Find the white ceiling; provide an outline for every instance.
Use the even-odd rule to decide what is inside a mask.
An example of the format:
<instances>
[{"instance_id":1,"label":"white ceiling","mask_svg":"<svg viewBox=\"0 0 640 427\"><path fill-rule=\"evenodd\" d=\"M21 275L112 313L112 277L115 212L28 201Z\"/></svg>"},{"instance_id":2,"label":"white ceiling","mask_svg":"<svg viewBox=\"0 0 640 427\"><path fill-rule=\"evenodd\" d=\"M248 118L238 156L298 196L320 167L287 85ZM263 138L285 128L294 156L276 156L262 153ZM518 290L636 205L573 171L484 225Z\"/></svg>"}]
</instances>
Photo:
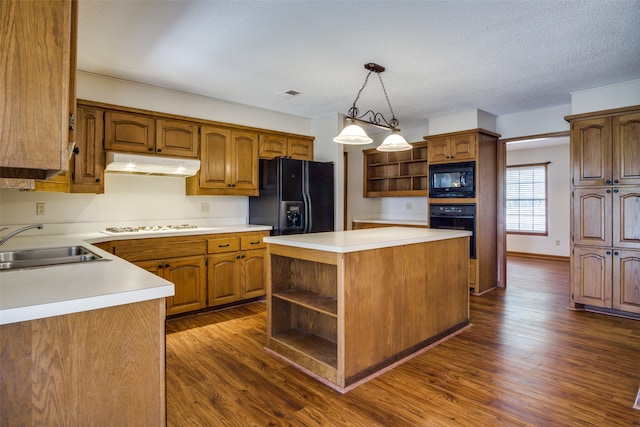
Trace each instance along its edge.
<instances>
[{"instance_id":1,"label":"white ceiling","mask_svg":"<svg viewBox=\"0 0 640 427\"><path fill-rule=\"evenodd\" d=\"M381 74L400 127L421 124L427 117L479 108L497 116L570 103L570 92L640 79L640 1L203 1L147 1L79 0L78 69L86 71L311 118L338 112L346 113L366 77L365 62L375 62L388 68ZM362 112L372 109L391 118L378 79L372 78L357 104ZM277 95L290 89L302 94L288 99Z\"/></svg>"}]
</instances>

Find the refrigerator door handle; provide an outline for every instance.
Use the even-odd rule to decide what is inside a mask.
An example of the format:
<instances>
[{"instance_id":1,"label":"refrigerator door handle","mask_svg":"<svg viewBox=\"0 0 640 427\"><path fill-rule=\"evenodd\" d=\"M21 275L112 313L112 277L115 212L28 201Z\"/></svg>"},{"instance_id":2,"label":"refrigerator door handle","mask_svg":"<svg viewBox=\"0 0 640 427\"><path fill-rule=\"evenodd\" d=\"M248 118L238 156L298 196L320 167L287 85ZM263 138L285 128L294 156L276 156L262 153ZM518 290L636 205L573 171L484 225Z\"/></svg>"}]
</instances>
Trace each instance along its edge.
<instances>
[{"instance_id":1,"label":"refrigerator door handle","mask_svg":"<svg viewBox=\"0 0 640 427\"><path fill-rule=\"evenodd\" d=\"M310 233L312 228L312 221L311 202L308 193L303 193L304 209L305 214L304 215L304 233Z\"/></svg>"}]
</instances>

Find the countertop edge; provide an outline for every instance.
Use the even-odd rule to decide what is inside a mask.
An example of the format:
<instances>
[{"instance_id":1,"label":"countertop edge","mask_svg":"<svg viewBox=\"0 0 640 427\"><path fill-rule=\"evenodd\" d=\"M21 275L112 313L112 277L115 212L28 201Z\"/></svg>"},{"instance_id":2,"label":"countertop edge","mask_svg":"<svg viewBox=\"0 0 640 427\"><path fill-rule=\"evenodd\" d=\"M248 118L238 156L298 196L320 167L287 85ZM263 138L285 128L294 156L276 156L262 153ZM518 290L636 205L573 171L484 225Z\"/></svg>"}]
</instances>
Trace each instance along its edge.
<instances>
[{"instance_id":1,"label":"countertop edge","mask_svg":"<svg viewBox=\"0 0 640 427\"><path fill-rule=\"evenodd\" d=\"M284 236L272 236L264 238L265 243L337 253L346 253L419 243L471 236L472 232L460 230L426 229L398 227L381 228L361 230L351 230L338 232L303 234ZM406 236L397 236L401 230Z\"/></svg>"}]
</instances>

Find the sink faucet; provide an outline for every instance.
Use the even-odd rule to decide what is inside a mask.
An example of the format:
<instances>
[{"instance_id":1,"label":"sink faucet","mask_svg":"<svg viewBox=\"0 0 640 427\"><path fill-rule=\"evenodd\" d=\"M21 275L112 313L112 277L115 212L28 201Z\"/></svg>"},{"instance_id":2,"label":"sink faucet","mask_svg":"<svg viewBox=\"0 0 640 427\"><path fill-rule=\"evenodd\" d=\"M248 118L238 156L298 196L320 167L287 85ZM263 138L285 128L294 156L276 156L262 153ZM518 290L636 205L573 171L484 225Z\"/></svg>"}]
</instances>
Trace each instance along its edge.
<instances>
[{"instance_id":1,"label":"sink faucet","mask_svg":"<svg viewBox=\"0 0 640 427\"><path fill-rule=\"evenodd\" d=\"M36 225L31 225L20 228L8 234L2 238L0 240L0 246L1 246L14 236L27 230L36 228L39 229L43 229L43 224L34 224ZM4 231L10 227L2 227L0 231Z\"/></svg>"}]
</instances>

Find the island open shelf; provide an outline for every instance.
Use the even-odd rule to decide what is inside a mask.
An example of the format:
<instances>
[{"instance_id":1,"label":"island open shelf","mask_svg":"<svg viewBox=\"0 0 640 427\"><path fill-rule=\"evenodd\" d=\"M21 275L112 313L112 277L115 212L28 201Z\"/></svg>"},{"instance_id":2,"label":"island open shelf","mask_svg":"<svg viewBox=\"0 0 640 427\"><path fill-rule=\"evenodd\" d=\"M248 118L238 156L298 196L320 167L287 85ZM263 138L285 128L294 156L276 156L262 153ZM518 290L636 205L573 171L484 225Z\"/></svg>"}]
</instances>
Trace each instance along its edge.
<instances>
[{"instance_id":1,"label":"island open shelf","mask_svg":"<svg viewBox=\"0 0 640 427\"><path fill-rule=\"evenodd\" d=\"M267 262L267 350L339 391L344 392L378 373L384 368L412 355L427 346L468 325L468 231L436 230L399 227L265 238L268 253Z\"/></svg>"}]
</instances>

